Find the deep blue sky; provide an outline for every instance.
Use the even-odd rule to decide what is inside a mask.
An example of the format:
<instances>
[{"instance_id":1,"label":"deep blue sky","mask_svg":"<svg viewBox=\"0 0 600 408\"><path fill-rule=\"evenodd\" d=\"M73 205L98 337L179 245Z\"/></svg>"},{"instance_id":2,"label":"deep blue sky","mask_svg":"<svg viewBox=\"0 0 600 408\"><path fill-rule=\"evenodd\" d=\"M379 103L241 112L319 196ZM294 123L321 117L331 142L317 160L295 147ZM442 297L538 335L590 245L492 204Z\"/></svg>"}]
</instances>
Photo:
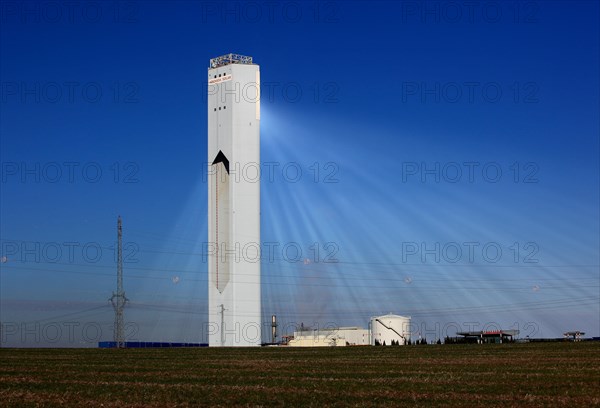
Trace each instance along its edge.
<instances>
[{"instance_id":1,"label":"deep blue sky","mask_svg":"<svg viewBox=\"0 0 600 408\"><path fill-rule=\"evenodd\" d=\"M136 340L205 341L202 325L206 320L206 264L200 255L207 236L206 184L203 179L207 140L206 71L210 58L230 52L251 55L262 70L261 161L279 163L272 180L262 178L262 241L280 243L274 257L263 261L263 314L277 314L283 324L366 326L368 316L391 312L413 316L414 334L434 339L456 329L482 328L491 323L538 337L561 336L565 330L583 330L594 337L600 335L599 264L599 2L484 2L472 9L469 2L284 2L280 3L164 2L80 3L74 10L62 3L2 2L0 32L1 225L0 320L9 326L6 345L43 345L90 346L99 338L111 339L112 313L107 301L115 287L113 251L117 214L123 216L125 240L135 253L125 263L126 319ZM281 248L292 242L303 250L300 263L286 259ZM282 168L303 169L299 182L293 182L282 173ZM332 247L339 262L322 262ZM68 321L78 324L71 340L65 325ZM37 322L41 325L27 333L20 324ZM92 262L96 246L103 248L96 262ZM67 242L77 243L70 259ZM469 260L467 246L474 247L474 260ZM457 245L464 253L453 263ZM98 323L103 332L96 336L92 326ZM497 247L503 254L494 262ZM420 257L426 247L434 252ZM320 247L318 260L312 246Z\"/></svg>"}]
</instances>

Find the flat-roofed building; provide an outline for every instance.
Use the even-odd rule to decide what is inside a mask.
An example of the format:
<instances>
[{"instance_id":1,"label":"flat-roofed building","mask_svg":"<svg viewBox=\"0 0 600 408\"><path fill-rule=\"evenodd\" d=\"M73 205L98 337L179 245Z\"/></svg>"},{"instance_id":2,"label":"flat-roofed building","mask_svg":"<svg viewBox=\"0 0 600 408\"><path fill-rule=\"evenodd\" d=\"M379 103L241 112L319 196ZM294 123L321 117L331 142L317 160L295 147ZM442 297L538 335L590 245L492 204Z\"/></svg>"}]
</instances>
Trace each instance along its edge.
<instances>
[{"instance_id":1,"label":"flat-roofed building","mask_svg":"<svg viewBox=\"0 0 600 408\"><path fill-rule=\"evenodd\" d=\"M297 347L343 346L370 345L369 330L358 327L339 327L341 328L322 329L295 331L293 338L288 339L288 346Z\"/></svg>"}]
</instances>

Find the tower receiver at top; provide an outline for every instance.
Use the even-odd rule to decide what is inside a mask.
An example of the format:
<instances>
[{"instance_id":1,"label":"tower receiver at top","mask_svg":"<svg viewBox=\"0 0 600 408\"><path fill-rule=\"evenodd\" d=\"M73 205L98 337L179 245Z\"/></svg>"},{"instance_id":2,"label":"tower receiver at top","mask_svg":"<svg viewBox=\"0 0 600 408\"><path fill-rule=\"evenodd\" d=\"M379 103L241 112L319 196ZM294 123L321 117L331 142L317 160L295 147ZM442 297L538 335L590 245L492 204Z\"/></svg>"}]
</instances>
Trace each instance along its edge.
<instances>
[{"instance_id":1,"label":"tower receiver at top","mask_svg":"<svg viewBox=\"0 0 600 408\"><path fill-rule=\"evenodd\" d=\"M252 57L248 56L245 56L237 54L230 53L225 55L210 59L210 69L216 68L227 65L232 64L252 64Z\"/></svg>"}]
</instances>

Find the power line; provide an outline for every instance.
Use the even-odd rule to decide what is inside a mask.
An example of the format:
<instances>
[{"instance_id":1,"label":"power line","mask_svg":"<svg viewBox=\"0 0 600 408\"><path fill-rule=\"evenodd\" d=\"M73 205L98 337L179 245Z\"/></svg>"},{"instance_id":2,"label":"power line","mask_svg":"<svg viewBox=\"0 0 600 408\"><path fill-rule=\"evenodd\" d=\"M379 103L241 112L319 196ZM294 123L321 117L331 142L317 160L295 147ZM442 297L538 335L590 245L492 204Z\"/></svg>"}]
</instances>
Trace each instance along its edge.
<instances>
[{"instance_id":1,"label":"power line","mask_svg":"<svg viewBox=\"0 0 600 408\"><path fill-rule=\"evenodd\" d=\"M299 265L284 265L283 267L296 270L301 273L308 272L325 272L332 276L326 276L278 274L262 272L261 277L281 277L285 278L296 277L303 277L313 279L319 279L328 280L336 278L364 280L387 281L405 281L406 276L411 274L411 271L396 271L403 274L401 278L390 278L379 276L375 277L362 274L358 275L341 270L332 271L315 268L318 264ZM440 282L475 282L473 281L484 282L529 281L551 281L596 280L599 278L584 277L554 278L540 278L532 277L516 279L509 278L495 279L456 279L449 275L447 278L416 278L419 282L423 281ZM112 274L107 273L103 273L76 271L71 271L63 269L56 269L24 267L9 264L3 267L10 268L37 271L45 271L61 273L72 273L89 275L112 276ZM180 269L140 267L128 266L128 269L134 270L198 275L208 273L205 271L195 271ZM82 266L92 268L112 268L115 266L107 265L88 264L76 263L64 263L56 262L49 265L74 266ZM146 275L128 275L128 277L155 279L168 279L165 277L161 277ZM393 272L395 271L383 271L376 269L371 269L368 271L372 273ZM240 273L242 276L248 274Z\"/></svg>"},{"instance_id":2,"label":"power line","mask_svg":"<svg viewBox=\"0 0 600 408\"><path fill-rule=\"evenodd\" d=\"M596 297L583 297L585 298L562 299L550 301L530 302L525 302L513 304L486 305L457 308L419 309L406 309L404 312L413 316L427 316L454 313L481 313L486 312L491 313L508 312L551 309L558 308L575 307L581 305L595 304L600 298ZM292 315L278 312L278 316L291 317L295 317L299 315L340 316L372 316L379 312L331 312L325 313L318 311L305 311ZM168 312L192 314L205 314L205 311L201 312L179 309L177 305L166 305L146 303L135 304L145 307ZM253 316L241 313L241 315L248 316ZM197 307L197 305L190 305L190 307Z\"/></svg>"},{"instance_id":3,"label":"power line","mask_svg":"<svg viewBox=\"0 0 600 408\"><path fill-rule=\"evenodd\" d=\"M47 318L41 319L37 319L33 321L23 322L21 323L24 324L38 323L42 322L58 320L63 319L67 317L71 317L80 315L84 315L90 312L97 311L101 309L107 309L108 305L103 305L79 311L63 314ZM97 313L91 314L93 315Z\"/></svg>"},{"instance_id":4,"label":"power line","mask_svg":"<svg viewBox=\"0 0 600 408\"><path fill-rule=\"evenodd\" d=\"M407 283L400 279L371 278L366 280L378 281L385 280L389 280L405 284L401 286L393 286L387 285L383 286L358 284L352 285L345 282L335 282L327 284L323 283L303 282L265 282L259 283L263 286L283 286L306 287L358 288L373 289L392 289L396 290L413 289L421 289L456 292L457 288L432 286L424 286L418 285L418 281L414 281ZM11 266L11 268L28 270L34 272L51 272L81 275L114 276L110 273L94 272L72 271L56 269L32 268ZM510 287L500 286L460 287L461 290L529 291L531 290L531 286L514 286ZM560 289L562 290L570 288L595 288L600 286L584 285L562 285L560 286L544 286L540 289ZM137 279L147 279L171 281L173 277L166 277L142 275L128 275L128 278ZM310 280L315 279L322 279L331 280L335 278L331 277L313 277L299 276L277 275L283 277L301 279L305 278ZM178 281L181 282L207 282L207 278L194 278ZM453 278L446 280L440 280L436 282L454 282ZM596 280L596 278L579 278L576 280ZM535 277L527 281L537 282ZM482 280L478 283L484 283L487 281ZM496 283L502 281L492 281ZM559 281L562 279L555 279Z\"/></svg>"},{"instance_id":5,"label":"power line","mask_svg":"<svg viewBox=\"0 0 600 408\"><path fill-rule=\"evenodd\" d=\"M423 263L413 263L375 262L363 261L363 262L347 260L338 260L334 262L311 262L311 264L348 265L381 266L404 267L414 267L437 268L443 267L496 268L599 268L600 264L574 264L546 265L532 262L529 266L522 263L518 263L506 265L507 264L486 263L480 264L470 263L466 264L449 262L432 264ZM216 256L216 254L200 252L184 252L177 250L149 249L138 249L139 252L159 254L195 256L200 256L206 258ZM292 261L289 259L277 258L273 258L266 261L261 258L261 262L267 262L271 263L278 262L285 262L293 264L302 264L303 259ZM2 241L27 242L36 242L38 241L10 240L3 237ZM107 247L99 246L103 249L113 250L113 247ZM208 261L202 261L204 264Z\"/></svg>"}]
</instances>

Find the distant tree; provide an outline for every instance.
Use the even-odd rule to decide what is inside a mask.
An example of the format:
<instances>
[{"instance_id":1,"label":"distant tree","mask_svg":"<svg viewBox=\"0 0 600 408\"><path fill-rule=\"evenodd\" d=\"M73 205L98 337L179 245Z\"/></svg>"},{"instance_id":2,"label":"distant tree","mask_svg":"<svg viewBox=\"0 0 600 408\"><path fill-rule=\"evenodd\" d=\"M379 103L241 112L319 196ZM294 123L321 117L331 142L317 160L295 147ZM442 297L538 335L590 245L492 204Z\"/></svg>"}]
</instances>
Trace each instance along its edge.
<instances>
[{"instance_id":1,"label":"distant tree","mask_svg":"<svg viewBox=\"0 0 600 408\"><path fill-rule=\"evenodd\" d=\"M386 346L386 343L384 339L383 344L383 346Z\"/></svg>"},{"instance_id":2,"label":"distant tree","mask_svg":"<svg viewBox=\"0 0 600 408\"><path fill-rule=\"evenodd\" d=\"M439 338L437 341L438 346L440 344L442 344L441 340Z\"/></svg>"},{"instance_id":3,"label":"distant tree","mask_svg":"<svg viewBox=\"0 0 600 408\"><path fill-rule=\"evenodd\" d=\"M375 340L375 346L380 346L381 345L379 341L376 339Z\"/></svg>"}]
</instances>

